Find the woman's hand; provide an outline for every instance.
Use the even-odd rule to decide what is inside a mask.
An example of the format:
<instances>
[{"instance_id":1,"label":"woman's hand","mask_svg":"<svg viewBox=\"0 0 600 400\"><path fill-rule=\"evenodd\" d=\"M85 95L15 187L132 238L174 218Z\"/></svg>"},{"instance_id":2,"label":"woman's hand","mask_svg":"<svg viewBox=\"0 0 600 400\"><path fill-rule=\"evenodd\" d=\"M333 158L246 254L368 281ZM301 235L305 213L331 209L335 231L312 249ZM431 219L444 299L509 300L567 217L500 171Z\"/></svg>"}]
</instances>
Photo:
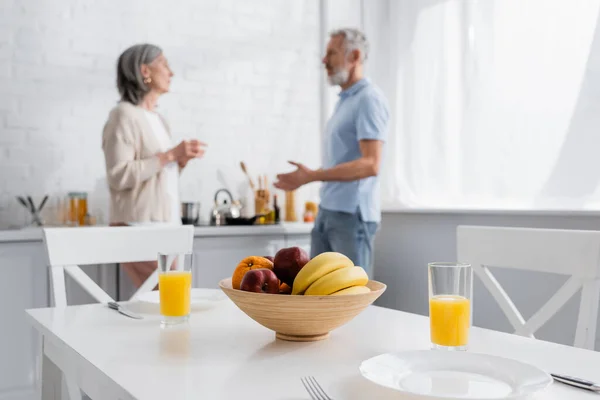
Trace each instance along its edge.
<instances>
[{"instance_id":1,"label":"woman's hand","mask_svg":"<svg viewBox=\"0 0 600 400\"><path fill-rule=\"evenodd\" d=\"M192 139L194 140L183 140L175 147L167 152L159 154L159 157L163 166L171 162L177 162L180 168L184 168L188 161L194 158L200 158L204 155L207 144L198 140Z\"/></svg>"},{"instance_id":2,"label":"woman's hand","mask_svg":"<svg viewBox=\"0 0 600 400\"><path fill-rule=\"evenodd\" d=\"M200 158L204 155L206 144L198 140L192 139L194 140L185 140L171 150L174 152L175 158L178 162L186 161L186 162L193 158Z\"/></svg>"}]
</instances>

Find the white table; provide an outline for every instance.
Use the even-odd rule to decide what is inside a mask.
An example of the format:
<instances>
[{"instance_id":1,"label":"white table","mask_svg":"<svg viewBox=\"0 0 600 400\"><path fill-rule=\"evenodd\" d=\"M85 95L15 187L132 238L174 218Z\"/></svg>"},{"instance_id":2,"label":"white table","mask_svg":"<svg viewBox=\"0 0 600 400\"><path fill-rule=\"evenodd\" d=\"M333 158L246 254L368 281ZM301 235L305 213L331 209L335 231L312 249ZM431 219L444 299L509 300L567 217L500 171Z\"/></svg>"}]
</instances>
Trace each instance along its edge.
<instances>
[{"instance_id":1,"label":"white table","mask_svg":"<svg viewBox=\"0 0 600 400\"><path fill-rule=\"evenodd\" d=\"M43 389L48 399L58 391L59 368L76 379L81 388L93 399L138 399L142 400L193 399L268 399L297 400L309 398L300 381L301 376L314 375L335 400L356 399L398 399L403 397L397 392L382 388L363 378L357 369L361 361L382 353L429 347L428 318L384 308L372 306L346 325L332 332L330 338L321 342L297 343L276 340L273 332L254 322L227 299L213 309L192 314L189 326L167 331L159 329L158 316L153 315L142 320L133 320L101 305L72 306L65 309L36 309L26 311L44 339ZM600 382L600 353L555 344L477 328L472 328L471 351L508 357L531 363L550 372L569 374ZM555 383L538 399L553 400L599 399L594 393Z\"/></svg>"}]
</instances>

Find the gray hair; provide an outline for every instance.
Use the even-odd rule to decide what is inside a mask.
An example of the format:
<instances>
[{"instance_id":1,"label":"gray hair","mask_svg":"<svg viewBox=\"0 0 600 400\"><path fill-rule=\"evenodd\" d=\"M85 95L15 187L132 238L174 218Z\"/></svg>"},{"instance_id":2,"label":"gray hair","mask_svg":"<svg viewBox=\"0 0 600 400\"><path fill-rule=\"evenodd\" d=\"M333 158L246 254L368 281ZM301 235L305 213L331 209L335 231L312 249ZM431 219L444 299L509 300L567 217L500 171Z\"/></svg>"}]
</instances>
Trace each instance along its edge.
<instances>
[{"instance_id":1,"label":"gray hair","mask_svg":"<svg viewBox=\"0 0 600 400\"><path fill-rule=\"evenodd\" d=\"M120 56L117 63L117 87L122 101L126 101L136 105L140 104L143 98L150 90L148 86L144 83L144 79L141 73L141 66L152 62L162 53L162 49L157 46L150 44L138 44L130 47L123 52Z\"/></svg>"},{"instance_id":2,"label":"gray hair","mask_svg":"<svg viewBox=\"0 0 600 400\"><path fill-rule=\"evenodd\" d=\"M344 44L346 47L346 53L348 54L354 50L359 50L361 57L360 61L364 62L367 59L369 50L369 44L365 34L359 30L354 28L342 28L333 31L330 33L330 37L338 36L342 36L344 39Z\"/></svg>"}]
</instances>

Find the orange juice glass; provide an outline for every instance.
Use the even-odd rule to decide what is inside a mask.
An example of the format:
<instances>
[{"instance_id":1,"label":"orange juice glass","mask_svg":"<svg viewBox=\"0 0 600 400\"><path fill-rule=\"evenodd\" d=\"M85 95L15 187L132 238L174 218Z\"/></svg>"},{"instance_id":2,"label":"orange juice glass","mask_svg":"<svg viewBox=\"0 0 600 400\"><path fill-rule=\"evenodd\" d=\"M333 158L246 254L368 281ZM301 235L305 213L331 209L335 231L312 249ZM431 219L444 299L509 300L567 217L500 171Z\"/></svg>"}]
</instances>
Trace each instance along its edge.
<instances>
[{"instance_id":1,"label":"orange juice glass","mask_svg":"<svg viewBox=\"0 0 600 400\"><path fill-rule=\"evenodd\" d=\"M437 262L428 264L429 300L430 336L433 348L447 350L468 350L469 333L472 322L472 269L470 264L450 263L441 263Z\"/></svg>"},{"instance_id":2,"label":"orange juice glass","mask_svg":"<svg viewBox=\"0 0 600 400\"><path fill-rule=\"evenodd\" d=\"M193 254L189 253L183 254L159 254L158 259L159 277L159 285L160 311L162 318L162 325L173 325L183 323L189 319L190 311L192 279Z\"/></svg>"}]
</instances>

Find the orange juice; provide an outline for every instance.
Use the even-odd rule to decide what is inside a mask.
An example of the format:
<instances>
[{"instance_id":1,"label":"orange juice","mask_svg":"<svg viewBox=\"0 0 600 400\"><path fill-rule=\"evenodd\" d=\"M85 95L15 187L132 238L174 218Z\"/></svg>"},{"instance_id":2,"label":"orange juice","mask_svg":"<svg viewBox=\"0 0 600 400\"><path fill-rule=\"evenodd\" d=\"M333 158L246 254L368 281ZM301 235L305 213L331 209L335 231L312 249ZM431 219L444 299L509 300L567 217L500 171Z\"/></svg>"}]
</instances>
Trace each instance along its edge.
<instances>
[{"instance_id":1,"label":"orange juice","mask_svg":"<svg viewBox=\"0 0 600 400\"><path fill-rule=\"evenodd\" d=\"M455 295L440 295L431 297L429 302L430 320L430 329L431 341L435 344L443 346L466 346L468 342L469 329L470 323L470 300L464 297Z\"/></svg>"},{"instance_id":2,"label":"orange juice","mask_svg":"<svg viewBox=\"0 0 600 400\"><path fill-rule=\"evenodd\" d=\"M160 307L160 311L163 316L168 316L172 317L185 316L190 313L190 302L191 286L192 280L190 271L171 271L159 274L159 285Z\"/></svg>"}]
</instances>

